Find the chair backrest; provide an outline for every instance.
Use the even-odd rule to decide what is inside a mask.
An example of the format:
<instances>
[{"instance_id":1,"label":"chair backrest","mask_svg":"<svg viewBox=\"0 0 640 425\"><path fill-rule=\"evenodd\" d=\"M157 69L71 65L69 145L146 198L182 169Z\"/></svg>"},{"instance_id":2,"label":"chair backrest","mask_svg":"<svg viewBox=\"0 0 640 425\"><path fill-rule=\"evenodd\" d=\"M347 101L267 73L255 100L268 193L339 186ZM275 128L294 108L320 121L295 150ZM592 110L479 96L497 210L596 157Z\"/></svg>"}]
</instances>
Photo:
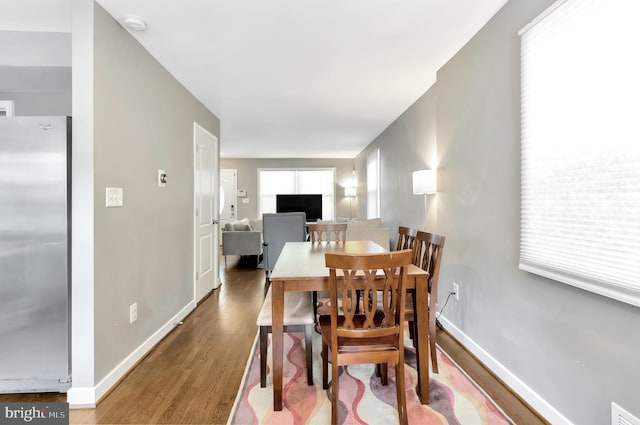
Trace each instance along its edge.
<instances>
[{"instance_id":1,"label":"chair backrest","mask_svg":"<svg viewBox=\"0 0 640 425\"><path fill-rule=\"evenodd\" d=\"M428 284L430 292L434 286L437 286L441 261L446 237L435 234L419 231L417 231L413 249L414 255L414 264L429 273L429 277Z\"/></svg>"},{"instance_id":2,"label":"chair backrest","mask_svg":"<svg viewBox=\"0 0 640 425\"><path fill-rule=\"evenodd\" d=\"M306 240L306 214L303 212L293 212L291 213L267 213L263 214L263 231L264 259L265 271L269 274L272 270L286 242L301 242Z\"/></svg>"},{"instance_id":3,"label":"chair backrest","mask_svg":"<svg viewBox=\"0 0 640 425\"><path fill-rule=\"evenodd\" d=\"M402 226L398 226L398 240L396 250L398 251L406 249L413 249L414 242L417 232L417 230L408 227Z\"/></svg>"},{"instance_id":4,"label":"chair backrest","mask_svg":"<svg viewBox=\"0 0 640 425\"><path fill-rule=\"evenodd\" d=\"M346 241L346 237L347 223L315 223L313 224L309 224L309 231L312 243L327 241L338 241L342 242Z\"/></svg>"},{"instance_id":5,"label":"chair backrest","mask_svg":"<svg viewBox=\"0 0 640 425\"><path fill-rule=\"evenodd\" d=\"M372 338L399 335L403 332L407 274L409 264L411 264L412 250L403 250L379 254L358 254L331 252L325 254L326 265L330 270L331 315L332 331L332 346L337 347L337 337L358 338ZM364 300L360 308L360 312L356 315L356 302L359 298L356 291L361 291ZM338 309L340 304L343 318L338 326ZM383 320L374 320L382 315ZM399 338L400 344L403 338Z\"/></svg>"}]
</instances>

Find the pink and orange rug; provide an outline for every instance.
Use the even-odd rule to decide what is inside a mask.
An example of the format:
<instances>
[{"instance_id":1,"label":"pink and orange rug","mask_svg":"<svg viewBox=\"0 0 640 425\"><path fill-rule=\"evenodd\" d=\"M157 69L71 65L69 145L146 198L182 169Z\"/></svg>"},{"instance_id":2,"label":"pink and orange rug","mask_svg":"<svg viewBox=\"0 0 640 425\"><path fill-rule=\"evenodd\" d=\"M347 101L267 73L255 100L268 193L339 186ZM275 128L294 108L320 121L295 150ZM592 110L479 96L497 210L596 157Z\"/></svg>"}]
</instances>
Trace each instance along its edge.
<instances>
[{"instance_id":1,"label":"pink and orange rug","mask_svg":"<svg viewBox=\"0 0 640 425\"><path fill-rule=\"evenodd\" d=\"M328 390L322 390L321 360L320 356L321 346L320 335L314 334L314 386L307 386L302 334L286 333L284 339L284 350L286 354L283 373L283 411L273 412L271 378L269 374L266 388L259 388L259 360L256 344L247 364L244 378L228 421L228 425L244 425L263 424L278 425L293 424L330 424L331 403ZM500 425L513 423L501 410L447 355L438 349L439 373L430 375L430 405L421 405L415 391L415 385L417 381L415 352L412 346L405 349L405 374L409 424L421 424ZM375 374L373 365L348 366L341 372L339 385L340 391L339 424L398 424L394 368L389 366L389 386L382 386ZM271 363L271 350L268 354L268 368Z\"/></svg>"}]
</instances>

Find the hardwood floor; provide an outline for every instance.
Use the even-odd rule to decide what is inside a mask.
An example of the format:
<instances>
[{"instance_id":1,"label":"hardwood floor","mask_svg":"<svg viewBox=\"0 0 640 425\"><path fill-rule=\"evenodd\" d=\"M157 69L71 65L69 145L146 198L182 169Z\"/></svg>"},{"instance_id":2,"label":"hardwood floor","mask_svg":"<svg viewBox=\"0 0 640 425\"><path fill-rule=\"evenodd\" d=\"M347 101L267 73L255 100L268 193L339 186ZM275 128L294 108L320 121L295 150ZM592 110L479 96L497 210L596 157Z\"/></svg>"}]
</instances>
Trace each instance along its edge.
<instances>
[{"instance_id":1,"label":"hardwood floor","mask_svg":"<svg viewBox=\"0 0 640 425\"><path fill-rule=\"evenodd\" d=\"M257 330L255 320L264 296L264 271L260 269L249 269L238 267L237 257L229 257L226 271L221 261L223 285L202 302L180 325L164 339L103 398L95 409L71 409L70 424L225 424L231 410ZM534 425L547 423L542 419L498 380L446 332L439 331L438 343L504 410L518 424ZM21 401L66 401L65 394L0 394L0 402Z\"/></svg>"}]
</instances>

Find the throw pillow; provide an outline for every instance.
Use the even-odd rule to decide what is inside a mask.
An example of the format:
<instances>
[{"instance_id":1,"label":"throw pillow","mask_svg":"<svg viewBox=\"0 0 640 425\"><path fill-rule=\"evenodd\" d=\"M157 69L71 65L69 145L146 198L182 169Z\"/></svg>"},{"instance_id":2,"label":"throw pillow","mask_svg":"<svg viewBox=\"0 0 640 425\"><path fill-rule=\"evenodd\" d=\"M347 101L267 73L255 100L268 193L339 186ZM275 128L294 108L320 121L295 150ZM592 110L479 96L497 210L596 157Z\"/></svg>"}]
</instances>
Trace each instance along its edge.
<instances>
[{"instance_id":1,"label":"throw pillow","mask_svg":"<svg viewBox=\"0 0 640 425\"><path fill-rule=\"evenodd\" d=\"M252 231L251 227L250 222L248 218L244 218L240 220L233 223L234 230L239 231Z\"/></svg>"}]
</instances>

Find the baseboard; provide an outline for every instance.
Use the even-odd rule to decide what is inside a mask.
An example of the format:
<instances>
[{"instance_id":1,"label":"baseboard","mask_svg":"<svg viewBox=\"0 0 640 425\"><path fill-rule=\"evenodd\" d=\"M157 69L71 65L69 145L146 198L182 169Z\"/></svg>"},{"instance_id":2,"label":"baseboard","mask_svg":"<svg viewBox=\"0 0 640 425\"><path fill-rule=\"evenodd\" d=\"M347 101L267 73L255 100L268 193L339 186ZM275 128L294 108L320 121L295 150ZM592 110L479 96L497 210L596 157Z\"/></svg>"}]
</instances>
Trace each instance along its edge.
<instances>
[{"instance_id":1,"label":"baseboard","mask_svg":"<svg viewBox=\"0 0 640 425\"><path fill-rule=\"evenodd\" d=\"M71 387L67 392L67 400L70 408L76 409L95 408L96 406L96 392L95 387Z\"/></svg>"},{"instance_id":2,"label":"baseboard","mask_svg":"<svg viewBox=\"0 0 640 425\"><path fill-rule=\"evenodd\" d=\"M445 317L441 315L437 318L441 321L445 329L454 337L470 352L474 355L489 369L543 417L552 424L566 425L574 425L548 402L528 386L519 378L498 361Z\"/></svg>"},{"instance_id":3,"label":"baseboard","mask_svg":"<svg viewBox=\"0 0 640 425\"><path fill-rule=\"evenodd\" d=\"M170 332L174 329L176 323L181 321L195 309L196 305L195 301L191 301L152 335L138 347L110 372L94 387L90 387L70 388L67 394L67 399L70 408L78 409L83 408L94 408L97 402L121 379L126 375L131 368L135 365L159 342Z\"/></svg>"}]
</instances>

